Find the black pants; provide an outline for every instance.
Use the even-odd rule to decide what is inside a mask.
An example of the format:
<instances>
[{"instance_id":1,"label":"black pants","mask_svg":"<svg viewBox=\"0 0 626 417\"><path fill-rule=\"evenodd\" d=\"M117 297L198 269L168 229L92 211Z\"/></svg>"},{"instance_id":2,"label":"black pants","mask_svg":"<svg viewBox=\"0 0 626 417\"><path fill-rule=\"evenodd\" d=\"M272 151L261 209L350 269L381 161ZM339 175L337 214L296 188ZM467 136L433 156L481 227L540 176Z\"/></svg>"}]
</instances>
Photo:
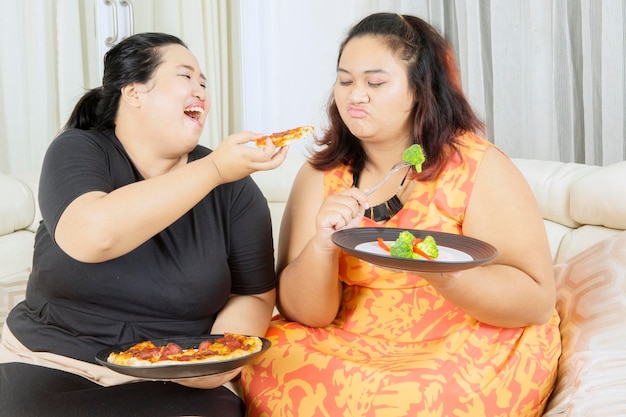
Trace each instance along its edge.
<instances>
[{"instance_id":1,"label":"black pants","mask_svg":"<svg viewBox=\"0 0 626 417\"><path fill-rule=\"evenodd\" d=\"M100 386L79 376L53 369L21 363L0 364L0 417L132 417L136 416L147 417L200 416L240 417L245 415L245 408L242 400L229 390L223 387L209 390L189 388L172 382L160 382L150 381L107 387Z\"/></svg>"}]
</instances>

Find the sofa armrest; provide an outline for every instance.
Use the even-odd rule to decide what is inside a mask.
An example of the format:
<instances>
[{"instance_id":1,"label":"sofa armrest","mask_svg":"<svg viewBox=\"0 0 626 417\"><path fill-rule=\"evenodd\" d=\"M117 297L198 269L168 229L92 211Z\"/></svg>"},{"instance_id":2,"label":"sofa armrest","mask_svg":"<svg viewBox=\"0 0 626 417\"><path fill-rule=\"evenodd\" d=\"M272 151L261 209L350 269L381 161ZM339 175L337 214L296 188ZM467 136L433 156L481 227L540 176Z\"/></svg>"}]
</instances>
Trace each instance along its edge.
<instances>
[{"instance_id":1,"label":"sofa armrest","mask_svg":"<svg viewBox=\"0 0 626 417\"><path fill-rule=\"evenodd\" d=\"M0 236L12 233L16 231L30 227L35 222L36 212L36 202L35 195L31 186L16 177L0 174Z\"/></svg>"}]
</instances>

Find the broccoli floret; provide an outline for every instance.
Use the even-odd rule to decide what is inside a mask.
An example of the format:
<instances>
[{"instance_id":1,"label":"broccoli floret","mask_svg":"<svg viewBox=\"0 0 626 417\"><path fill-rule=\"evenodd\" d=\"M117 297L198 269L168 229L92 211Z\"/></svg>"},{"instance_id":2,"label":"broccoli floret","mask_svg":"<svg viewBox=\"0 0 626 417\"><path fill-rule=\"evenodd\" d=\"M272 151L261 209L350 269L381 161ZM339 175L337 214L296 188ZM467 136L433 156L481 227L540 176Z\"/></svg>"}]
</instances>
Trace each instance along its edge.
<instances>
[{"instance_id":1,"label":"broccoli floret","mask_svg":"<svg viewBox=\"0 0 626 417\"><path fill-rule=\"evenodd\" d=\"M434 259L437 259L439 255L439 251L435 239L431 235L427 235L422 241L417 244L418 248L430 256Z\"/></svg>"},{"instance_id":2,"label":"broccoli floret","mask_svg":"<svg viewBox=\"0 0 626 417\"><path fill-rule=\"evenodd\" d=\"M413 246L414 248L413 241L417 239L413 234L407 231L401 231L399 236L390 248L390 255L394 257L412 259L424 259L424 257L414 252ZM431 235L427 235L423 240L417 243L417 247L435 260L439 255L439 251L434 238Z\"/></svg>"},{"instance_id":3,"label":"broccoli floret","mask_svg":"<svg viewBox=\"0 0 626 417\"><path fill-rule=\"evenodd\" d=\"M425 160L425 156L422 147L418 144L413 144L403 152L402 156L402 160L407 163L413 165L418 173L422 171L422 165Z\"/></svg>"},{"instance_id":4,"label":"broccoli floret","mask_svg":"<svg viewBox=\"0 0 626 417\"><path fill-rule=\"evenodd\" d=\"M390 248L390 255L393 257L413 259L417 259L417 255L413 251L413 245L412 243L415 238L413 234L407 231L402 231L399 235L398 239L394 242Z\"/></svg>"}]
</instances>

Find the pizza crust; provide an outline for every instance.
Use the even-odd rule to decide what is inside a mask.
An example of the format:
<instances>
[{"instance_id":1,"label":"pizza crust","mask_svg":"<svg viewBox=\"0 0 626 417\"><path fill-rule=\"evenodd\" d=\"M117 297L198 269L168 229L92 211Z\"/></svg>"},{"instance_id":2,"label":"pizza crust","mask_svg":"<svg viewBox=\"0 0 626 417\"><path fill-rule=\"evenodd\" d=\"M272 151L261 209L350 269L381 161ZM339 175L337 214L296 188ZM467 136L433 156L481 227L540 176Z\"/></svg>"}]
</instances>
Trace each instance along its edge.
<instances>
[{"instance_id":1,"label":"pizza crust","mask_svg":"<svg viewBox=\"0 0 626 417\"><path fill-rule=\"evenodd\" d=\"M276 132L269 135L263 136L255 139L255 145L258 147L265 147L268 138L272 140L274 146L278 147L287 146L301 139L305 136L313 133L315 129L311 126L303 126L280 132Z\"/></svg>"}]
</instances>

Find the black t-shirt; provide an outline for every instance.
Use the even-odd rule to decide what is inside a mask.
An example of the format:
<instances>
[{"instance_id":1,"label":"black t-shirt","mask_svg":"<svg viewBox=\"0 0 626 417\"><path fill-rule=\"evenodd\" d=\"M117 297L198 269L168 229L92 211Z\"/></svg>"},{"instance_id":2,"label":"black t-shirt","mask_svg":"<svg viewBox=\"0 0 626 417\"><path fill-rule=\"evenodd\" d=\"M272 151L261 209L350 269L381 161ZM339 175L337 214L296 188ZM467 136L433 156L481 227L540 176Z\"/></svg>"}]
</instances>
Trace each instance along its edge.
<instances>
[{"instance_id":1,"label":"black t-shirt","mask_svg":"<svg viewBox=\"0 0 626 417\"><path fill-rule=\"evenodd\" d=\"M52 142L45 157L40 180L39 202L43 220L36 234L33 268L28 284L25 301L16 306L6 320L13 334L32 351L48 351L91 362L98 351L115 344L180 335L200 335L209 333L216 316L231 294L255 294L268 291L276 286L270 213L266 199L250 177L218 186L188 212L167 228L128 254L102 263L82 263L66 255L53 240L54 231L60 216L71 201L88 191L110 192L125 185L144 180L113 133L72 129L63 133ZM211 151L199 145L189 155L189 162L207 156Z\"/></svg>"}]
</instances>

